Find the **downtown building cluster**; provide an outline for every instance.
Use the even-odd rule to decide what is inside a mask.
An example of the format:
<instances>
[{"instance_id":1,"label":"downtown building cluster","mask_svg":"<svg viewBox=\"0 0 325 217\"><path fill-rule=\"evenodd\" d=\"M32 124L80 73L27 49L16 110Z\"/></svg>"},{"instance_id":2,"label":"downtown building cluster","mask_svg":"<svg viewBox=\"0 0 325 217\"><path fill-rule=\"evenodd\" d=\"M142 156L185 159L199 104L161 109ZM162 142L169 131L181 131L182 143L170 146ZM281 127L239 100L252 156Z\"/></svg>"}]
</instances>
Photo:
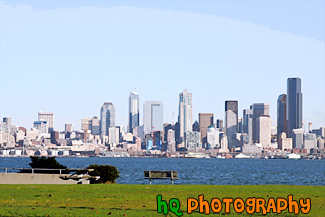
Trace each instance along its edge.
<instances>
[{"instance_id":1,"label":"downtown building cluster","mask_svg":"<svg viewBox=\"0 0 325 217\"><path fill-rule=\"evenodd\" d=\"M116 126L115 115L115 108L113 102L105 102L100 109L99 117L85 118L81 119L81 130L75 131L72 124L65 124L65 131L60 132L55 130L54 123L54 113L46 112L39 112L37 121L33 122L33 128L29 130L23 127L18 127L11 124L11 118L5 117L0 124L0 156L30 156L34 155L51 156L79 156L83 155L90 156L146 156L150 155L171 156L194 156L200 153L206 155L215 156L219 155L230 156L240 152L248 154L259 155L270 153L284 154L288 153L315 154L323 155L324 149L325 128L313 129L309 122L307 132L303 124L302 113L303 105L300 78L287 78L287 93L279 96L277 102L277 127L272 127L269 112L270 108L268 103L253 103L250 107L243 110L241 118L238 109L238 100L226 100L225 105L225 114L224 119L215 119L213 113L198 113L198 121L193 121L192 102L192 93L185 89L179 96L178 119L176 123L164 123L164 109L162 101L145 101L143 105L143 114L140 113L140 98L138 93L130 92L129 100L128 127ZM143 117L143 124L140 126L140 117Z\"/></svg>"}]
</instances>

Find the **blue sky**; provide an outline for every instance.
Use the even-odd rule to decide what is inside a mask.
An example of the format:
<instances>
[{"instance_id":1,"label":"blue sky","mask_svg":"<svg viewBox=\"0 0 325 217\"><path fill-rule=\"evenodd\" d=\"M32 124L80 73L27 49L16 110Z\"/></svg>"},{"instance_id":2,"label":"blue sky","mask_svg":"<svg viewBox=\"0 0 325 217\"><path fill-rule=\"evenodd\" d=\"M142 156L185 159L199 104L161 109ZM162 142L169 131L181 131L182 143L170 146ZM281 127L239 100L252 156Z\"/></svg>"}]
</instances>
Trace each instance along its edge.
<instances>
[{"instance_id":1,"label":"blue sky","mask_svg":"<svg viewBox=\"0 0 325 217\"><path fill-rule=\"evenodd\" d=\"M270 104L270 114L274 126L276 122L276 101L279 95L286 92L286 78L299 76L302 80L303 104L303 118L305 123L312 122L314 127L325 126L325 1L78 1L0 1L0 116L11 116L14 124L30 128L39 111L55 112L55 128L62 130L65 123L73 123L76 129L80 129L80 118L98 116L101 105L105 102L111 102L115 105L117 124L127 126L128 113L128 96L135 86L140 95L141 112L140 117L142 123L142 106L145 100L160 100L164 103L165 121L172 122L173 112L175 122L178 114L178 94L186 88L193 93L193 119L196 121L198 112L213 112L216 118L224 118L224 100L239 100L240 114L253 103L265 102Z\"/></svg>"}]
</instances>

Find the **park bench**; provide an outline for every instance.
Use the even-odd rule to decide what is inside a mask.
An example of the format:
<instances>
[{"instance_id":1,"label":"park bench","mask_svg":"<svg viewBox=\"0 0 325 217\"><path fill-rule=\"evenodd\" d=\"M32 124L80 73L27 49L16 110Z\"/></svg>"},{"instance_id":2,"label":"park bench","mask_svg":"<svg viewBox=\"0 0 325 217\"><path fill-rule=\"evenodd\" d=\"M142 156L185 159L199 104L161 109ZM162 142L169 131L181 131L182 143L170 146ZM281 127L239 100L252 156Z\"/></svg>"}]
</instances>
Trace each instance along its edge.
<instances>
[{"instance_id":1,"label":"park bench","mask_svg":"<svg viewBox=\"0 0 325 217\"><path fill-rule=\"evenodd\" d=\"M170 179L173 186L174 182L174 180L176 180L178 179L178 175L176 171L144 171L144 178L149 180L151 186L151 180L154 179Z\"/></svg>"}]
</instances>

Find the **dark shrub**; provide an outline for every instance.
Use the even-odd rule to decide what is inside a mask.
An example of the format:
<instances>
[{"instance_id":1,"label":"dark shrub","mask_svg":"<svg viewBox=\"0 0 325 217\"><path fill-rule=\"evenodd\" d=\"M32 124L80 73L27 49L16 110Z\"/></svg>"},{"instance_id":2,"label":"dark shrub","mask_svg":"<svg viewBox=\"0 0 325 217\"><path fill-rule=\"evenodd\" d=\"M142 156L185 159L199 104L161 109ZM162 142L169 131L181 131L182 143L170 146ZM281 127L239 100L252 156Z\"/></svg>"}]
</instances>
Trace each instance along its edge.
<instances>
[{"instance_id":1,"label":"dark shrub","mask_svg":"<svg viewBox=\"0 0 325 217\"><path fill-rule=\"evenodd\" d=\"M94 176L100 176L100 179L94 182L97 183L115 183L115 181L119 176L119 172L115 166L107 165L100 165L94 164L88 166L87 169L94 169L94 171L90 172L89 171L89 175Z\"/></svg>"},{"instance_id":2,"label":"dark shrub","mask_svg":"<svg viewBox=\"0 0 325 217\"><path fill-rule=\"evenodd\" d=\"M30 158L32 162L32 163L28 164L33 168L50 169L66 169L67 167L61 164L56 161L55 157L35 157L31 156ZM42 173L59 174L60 172L61 171L51 170L34 170L34 173ZM32 170L30 169L24 169L19 172L23 173L32 173ZM69 172L66 170L62 170L61 173L67 174Z\"/></svg>"}]
</instances>

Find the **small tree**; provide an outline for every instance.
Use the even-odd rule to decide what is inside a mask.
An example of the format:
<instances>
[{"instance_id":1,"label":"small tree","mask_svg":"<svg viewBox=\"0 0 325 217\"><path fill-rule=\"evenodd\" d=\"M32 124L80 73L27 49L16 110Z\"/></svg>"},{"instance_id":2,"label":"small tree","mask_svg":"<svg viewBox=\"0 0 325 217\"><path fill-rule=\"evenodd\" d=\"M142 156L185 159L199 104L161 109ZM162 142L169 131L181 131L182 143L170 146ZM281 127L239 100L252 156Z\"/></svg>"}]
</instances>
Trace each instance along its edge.
<instances>
[{"instance_id":1,"label":"small tree","mask_svg":"<svg viewBox=\"0 0 325 217\"><path fill-rule=\"evenodd\" d=\"M87 169L94 169L94 171L90 172L89 171L89 175L94 176L100 176L100 179L94 182L97 183L115 183L115 181L119 176L119 172L115 166L107 165L100 165L94 164L88 166Z\"/></svg>"},{"instance_id":2,"label":"small tree","mask_svg":"<svg viewBox=\"0 0 325 217\"><path fill-rule=\"evenodd\" d=\"M55 157L43 157L45 156L40 157L36 156L36 157L31 156L30 158L32 162L29 164L32 168L51 169L66 169L67 167L61 164L56 161ZM35 170L34 173L47 173L54 174L59 173L59 171L51 170ZM24 169L19 172L23 173L30 173L33 171L30 169ZM68 173L68 171L64 170L60 173Z\"/></svg>"}]
</instances>

